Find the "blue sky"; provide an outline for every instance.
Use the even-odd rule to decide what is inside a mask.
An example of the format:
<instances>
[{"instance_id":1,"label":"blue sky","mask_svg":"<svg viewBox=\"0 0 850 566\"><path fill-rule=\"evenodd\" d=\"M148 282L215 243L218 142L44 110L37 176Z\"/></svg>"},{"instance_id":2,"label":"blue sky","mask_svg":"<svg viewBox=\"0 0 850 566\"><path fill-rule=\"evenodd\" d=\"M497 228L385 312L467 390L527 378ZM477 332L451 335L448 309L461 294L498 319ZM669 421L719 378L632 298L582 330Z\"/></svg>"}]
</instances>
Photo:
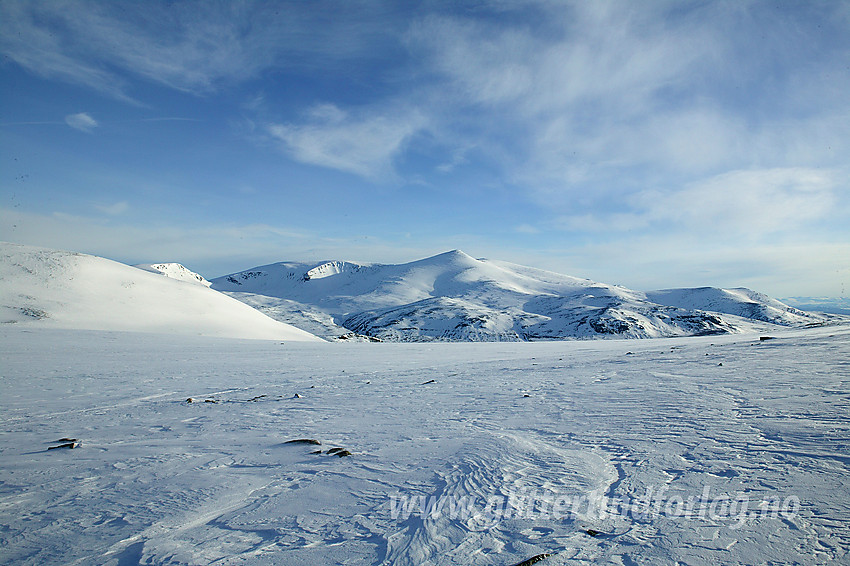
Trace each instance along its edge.
<instances>
[{"instance_id":1,"label":"blue sky","mask_svg":"<svg viewBox=\"0 0 850 566\"><path fill-rule=\"evenodd\" d=\"M408 261L452 249L641 289L700 285L746 286L778 296L847 296L850 281L850 2L475 1L323 2L23 2L0 0L0 239L98 254L128 263L177 261L210 277L273 261L335 259L386 262Z\"/></svg>"}]
</instances>

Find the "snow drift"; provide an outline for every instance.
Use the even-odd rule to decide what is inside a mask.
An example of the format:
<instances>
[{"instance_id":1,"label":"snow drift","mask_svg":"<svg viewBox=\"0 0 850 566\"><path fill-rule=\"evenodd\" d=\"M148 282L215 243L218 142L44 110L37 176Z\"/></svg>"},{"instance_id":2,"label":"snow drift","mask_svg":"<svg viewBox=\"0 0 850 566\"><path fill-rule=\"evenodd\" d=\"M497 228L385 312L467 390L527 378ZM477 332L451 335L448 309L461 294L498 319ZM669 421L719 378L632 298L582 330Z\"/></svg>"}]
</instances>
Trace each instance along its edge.
<instances>
[{"instance_id":1,"label":"snow drift","mask_svg":"<svg viewBox=\"0 0 850 566\"><path fill-rule=\"evenodd\" d=\"M199 284L190 284L99 257L0 242L0 323L74 329L138 331L227 337L284 340L318 340L315 336L270 318L240 302Z\"/></svg>"}]
</instances>

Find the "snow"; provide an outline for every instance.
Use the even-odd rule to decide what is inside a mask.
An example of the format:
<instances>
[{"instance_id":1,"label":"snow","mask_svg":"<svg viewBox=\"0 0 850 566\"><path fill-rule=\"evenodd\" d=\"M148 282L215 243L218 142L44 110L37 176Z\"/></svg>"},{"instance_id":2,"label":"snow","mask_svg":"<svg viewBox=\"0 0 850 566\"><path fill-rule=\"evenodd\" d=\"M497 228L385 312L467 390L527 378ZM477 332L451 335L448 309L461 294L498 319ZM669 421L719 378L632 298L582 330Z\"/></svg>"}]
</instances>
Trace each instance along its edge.
<instances>
[{"instance_id":1,"label":"snow","mask_svg":"<svg viewBox=\"0 0 850 566\"><path fill-rule=\"evenodd\" d=\"M668 339L508 343L344 344L242 340L183 335L60 329L34 325L0 324L0 462L0 563L102 565L159 564L511 565L546 552L541 566L572 564L840 564L850 560L850 478L848 474L850 329L846 327L780 329L769 336L738 334ZM61 438L77 438L78 448L49 450ZM334 446L351 451L347 458L326 454ZM295 439L318 439L322 446L286 443Z\"/></svg>"},{"instance_id":2,"label":"snow","mask_svg":"<svg viewBox=\"0 0 850 566\"><path fill-rule=\"evenodd\" d=\"M200 284L208 288L212 284L200 275L190 270L184 266L178 263L157 263L155 264L138 264L133 266L146 271L160 274L177 280Z\"/></svg>"},{"instance_id":3,"label":"snow","mask_svg":"<svg viewBox=\"0 0 850 566\"><path fill-rule=\"evenodd\" d=\"M705 287L688 289L674 289L646 292L647 297L656 303L687 309L697 309L730 314L786 326L802 325L819 322L818 317L787 305L766 295L745 288L725 289Z\"/></svg>"},{"instance_id":4,"label":"snow","mask_svg":"<svg viewBox=\"0 0 850 566\"><path fill-rule=\"evenodd\" d=\"M274 320L240 302L199 284L190 284L94 256L0 242L0 326L13 324L17 326L107 330L142 331L229 337L286 340L320 340L307 332Z\"/></svg>"},{"instance_id":5,"label":"snow","mask_svg":"<svg viewBox=\"0 0 850 566\"><path fill-rule=\"evenodd\" d=\"M305 280L313 280L328 277L342 273L349 267L353 265L346 262L331 262L321 265L309 270L304 276Z\"/></svg>"},{"instance_id":6,"label":"snow","mask_svg":"<svg viewBox=\"0 0 850 566\"><path fill-rule=\"evenodd\" d=\"M785 303L802 310L845 315L850 315L850 298L845 296L839 297L799 297L790 297L782 299Z\"/></svg>"},{"instance_id":7,"label":"snow","mask_svg":"<svg viewBox=\"0 0 850 566\"><path fill-rule=\"evenodd\" d=\"M388 341L520 341L577 338L647 338L726 333L769 331L776 326L798 326L831 322L829 317L793 309L765 295L745 289L680 289L647 293L499 261L473 258L458 249L431 257L400 265L360 264L344 261L325 261L314 263L283 262L257 267L213 280L213 288L226 293L279 320L329 339L356 333Z\"/></svg>"}]
</instances>

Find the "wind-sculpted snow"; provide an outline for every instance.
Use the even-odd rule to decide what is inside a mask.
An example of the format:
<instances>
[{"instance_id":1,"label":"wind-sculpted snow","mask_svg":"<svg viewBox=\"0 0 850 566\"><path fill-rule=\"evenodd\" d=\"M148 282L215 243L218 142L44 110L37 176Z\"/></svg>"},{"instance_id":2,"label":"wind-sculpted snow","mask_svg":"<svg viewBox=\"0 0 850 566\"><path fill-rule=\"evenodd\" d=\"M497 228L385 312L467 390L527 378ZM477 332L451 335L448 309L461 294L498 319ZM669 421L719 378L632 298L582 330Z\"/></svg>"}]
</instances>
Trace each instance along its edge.
<instances>
[{"instance_id":1,"label":"wind-sculpted snow","mask_svg":"<svg viewBox=\"0 0 850 566\"><path fill-rule=\"evenodd\" d=\"M214 280L212 286L250 304L272 317L328 338L354 333L390 341L519 341L576 338L648 338L764 330L776 325L797 326L823 323L826 318L794 309L761 294L744 289L676 290L646 294L641 292L498 261L477 260L458 250L402 265L358 264L349 262L281 263L258 267Z\"/></svg>"},{"instance_id":2,"label":"wind-sculpted snow","mask_svg":"<svg viewBox=\"0 0 850 566\"><path fill-rule=\"evenodd\" d=\"M246 565L509 566L543 558L540 565L651 564L655 565L844 564L850 559L850 476L847 361L850 357L850 330L843 326L776 332L772 341L741 334L668 339L482 344L362 344L290 343L118 332L75 331L0 325L0 432L0 563L21 565L234 564Z\"/></svg>"},{"instance_id":3,"label":"wind-sculpted snow","mask_svg":"<svg viewBox=\"0 0 850 566\"><path fill-rule=\"evenodd\" d=\"M94 256L6 243L0 243L0 325L43 326L59 328L140 331L279 340L319 340L307 332L272 319L232 298L199 284L191 284ZM183 273L172 266L164 270L173 273Z\"/></svg>"}]
</instances>

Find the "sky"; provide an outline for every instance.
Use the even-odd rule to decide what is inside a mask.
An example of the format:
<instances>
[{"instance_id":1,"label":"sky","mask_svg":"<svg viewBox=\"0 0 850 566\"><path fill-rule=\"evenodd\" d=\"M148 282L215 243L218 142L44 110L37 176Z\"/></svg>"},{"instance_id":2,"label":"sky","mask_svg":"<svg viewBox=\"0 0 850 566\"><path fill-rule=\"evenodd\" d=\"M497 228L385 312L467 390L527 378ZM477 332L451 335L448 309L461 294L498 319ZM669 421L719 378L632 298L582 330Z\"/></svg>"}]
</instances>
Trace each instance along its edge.
<instances>
[{"instance_id":1,"label":"sky","mask_svg":"<svg viewBox=\"0 0 850 566\"><path fill-rule=\"evenodd\" d=\"M452 249L642 290L689 286L745 286L776 296L848 296L850 279L850 1L815 2L534 0L269 2L0 0L0 240L90 253L129 263L177 261L209 278L272 262L334 259L389 263L408 262Z\"/></svg>"}]
</instances>

